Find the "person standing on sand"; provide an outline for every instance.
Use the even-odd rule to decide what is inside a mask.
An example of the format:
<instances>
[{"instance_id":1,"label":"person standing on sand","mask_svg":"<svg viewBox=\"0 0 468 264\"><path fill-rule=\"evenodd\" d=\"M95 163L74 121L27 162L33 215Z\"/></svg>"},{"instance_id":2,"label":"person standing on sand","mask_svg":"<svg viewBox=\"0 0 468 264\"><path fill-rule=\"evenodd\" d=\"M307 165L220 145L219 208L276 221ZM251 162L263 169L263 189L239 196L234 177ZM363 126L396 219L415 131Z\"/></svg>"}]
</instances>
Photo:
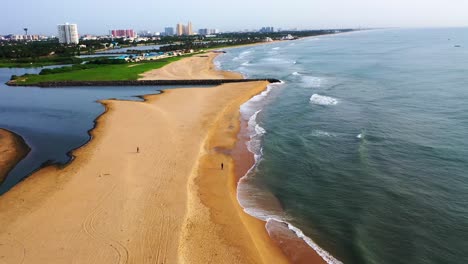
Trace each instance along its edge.
<instances>
[{"instance_id":1,"label":"person standing on sand","mask_svg":"<svg viewBox=\"0 0 468 264\"><path fill-rule=\"evenodd\" d=\"M137 153L139 153L139 147L137 147Z\"/></svg>"},{"instance_id":2,"label":"person standing on sand","mask_svg":"<svg viewBox=\"0 0 468 264\"><path fill-rule=\"evenodd\" d=\"M223 170L224 166L223 162L222 164L221 162L221 170Z\"/></svg>"}]
</instances>

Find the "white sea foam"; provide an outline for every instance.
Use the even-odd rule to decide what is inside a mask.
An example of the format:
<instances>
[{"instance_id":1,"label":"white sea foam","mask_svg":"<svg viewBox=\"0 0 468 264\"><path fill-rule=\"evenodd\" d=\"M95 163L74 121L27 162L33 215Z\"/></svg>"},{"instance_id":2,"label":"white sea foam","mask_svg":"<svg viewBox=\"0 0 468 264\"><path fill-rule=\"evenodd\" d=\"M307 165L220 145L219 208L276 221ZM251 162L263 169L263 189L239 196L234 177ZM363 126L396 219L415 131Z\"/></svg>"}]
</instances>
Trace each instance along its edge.
<instances>
[{"instance_id":1,"label":"white sea foam","mask_svg":"<svg viewBox=\"0 0 468 264\"><path fill-rule=\"evenodd\" d=\"M324 131L318 130L314 130L312 133L313 136L320 137L336 137L336 134Z\"/></svg>"},{"instance_id":2,"label":"white sea foam","mask_svg":"<svg viewBox=\"0 0 468 264\"><path fill-rule=\"evenodd\" d=\"M357 136L358 139L362 139L363 138L363 134L362 133L358 135Z\"/></svg>"},{"instance_id":3,"label":"white sea foam","mask_svg":"<svg viewBox=\"0 0 468 264\"><path fill-rule=\"evenodd\" d=\"M235 61L242 59L243 59L248 56L248 55L252 53L252 50L248 50L241 52L239 55L232 59Z\"/></svg>"},{"instance_id":4,"label":"white sea foam","mask_svg":"<svg viewBox=\"0 0 468 264\"><path fill-rule=\"evenodd\" d=\"M297 236L307 243L310 247L314 249L317 253L320 256L329 264L342 264L342 262L333 257L333 256L316 244L312 239L308 237L298 228L289 223L289 222L272 218L271 218L267 220L267 222L271 221L275 221L287 224L289 229L294 232Z\"/></svg>"},{"instance_id":5,"label":"white sea foam","mask_svg":"<svg viewBox=\"0 0 468 264\"><path fill-rule=\"evenodd\" d=\"M313 94L311 98L310 97L310 102L317 105L336 105L338 102L338 100L332 97L324 96L316 94Z\"/></svg>"},{"instance_id":6,"label":"white sea foam","mask_svg":"<svg viewBox=\"0 0 468 264\"><path fill-rule=\"evenodd\" d=\"M298 72L293 72L292 75L296 76L300 76L301 74Z\"/></svg>"},{"instance_id":7,"label":"white sea foam","mask_svg":"<svg viewBox=\"0 0 468 264\"><path fill-rule=\"evenodd\" d=\"M283 82L276 84L269 85L267 89L260 94L255 96L245 103L240 108L242 117L249 121L247 129L250 140L247 143L247 147L250 152L254 154L255 159L255 163L243 177L238 181L237 198L240 204L246 213L261 220L268 222L273 220L287 224L289 229L297 235L297 237L303 240L313 249L329 264L340 264L343 263L334 258L326 251L321 248L310 238L304 235L304 233L298 228L286 221L286 216L281 212L275 212L257 207L256 200L260 194L256 187L252 186L248 183L250 177L252 177L252 171L257 167L261 160L263 154L262 149L262 141L263 135L268 132L264 128L260 126L257 120L258 116L261 112L264 105L264 100L275 85L281 85ZM256 197L249 199L253 193Z\"/></svg>"},{"instance_id":8,"label":"white sea foam","mask_svg":"<svg viewBox=\"0 0 468 264\"><path fill-rule=\"evenodd\" d=\"M302 84L307 87L316 88L321 87L324 82L323 78L318 77L314 76L309 76L305 75L303 76L302 77Z\"/></svg>"},{"instance_id":9,"label":"white sea foam","mask_svg":"<svg viewBox=\"0 0 468 264\"><path fill-rule=\"evenodd\" d=\"M272 50L279 50L281 48L279 47L276 47L272 48Z\"/></svg>"},{"instance_id":10,"label":"white sea foam","mask_svg":"<svg viewBox=\"0 0 468 264\"><path fill-rule=\"evenodd\" d=\"M269 64L291 64L294 62L290 60L277 57L267 57L269 58L262 59L262 62Z\"/></svg>"},{"instance_id":11,"label":"white sea foam","mask_svg":"<svg viewBox=\"0 0 468 264\"><path fill-rule=\"evenodd\" d=\"M248 131L250 139L247 143L247 147L250 152L254 154L255 160L258 163L263 153L262 150L262 138L263 136L266 132L266 130L260 126L257 122L257 116L261 111L262 110L257 110L250 118L248 122Z\"/></svg>"}]
</instances>

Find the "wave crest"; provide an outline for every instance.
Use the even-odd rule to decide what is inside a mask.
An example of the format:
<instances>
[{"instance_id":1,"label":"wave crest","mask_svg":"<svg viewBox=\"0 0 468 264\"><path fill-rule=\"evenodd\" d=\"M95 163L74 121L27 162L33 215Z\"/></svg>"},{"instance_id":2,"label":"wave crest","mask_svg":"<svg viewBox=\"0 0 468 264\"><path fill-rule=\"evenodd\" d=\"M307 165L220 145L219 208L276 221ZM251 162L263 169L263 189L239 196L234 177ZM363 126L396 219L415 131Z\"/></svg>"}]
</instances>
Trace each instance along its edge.
<instances>
[{"instance_id":1,"label":"wave crest","mask_svg":"<svg viewBox=\"0 0 468 264\"><path fill-rule=\"evenodd\" d=\"M316 94L313 94L310 99L310 102L317 105L334 105L338 104L338 100L332 97L325 96Z\"/></svg>"}]
</instances>

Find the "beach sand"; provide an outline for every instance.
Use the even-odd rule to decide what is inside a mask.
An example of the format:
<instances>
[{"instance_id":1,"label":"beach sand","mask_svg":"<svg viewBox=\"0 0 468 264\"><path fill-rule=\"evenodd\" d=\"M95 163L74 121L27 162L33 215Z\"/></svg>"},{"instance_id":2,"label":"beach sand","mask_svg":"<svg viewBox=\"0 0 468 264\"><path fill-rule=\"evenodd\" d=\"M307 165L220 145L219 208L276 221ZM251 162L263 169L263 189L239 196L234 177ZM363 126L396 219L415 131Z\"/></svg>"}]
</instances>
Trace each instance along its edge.
<instances>
[{"instance_id":1,"label":"beach sand","mask_svg":"<svg viewBox=\"0 0 468 264\"><path fill-rule=\"evenodd\" d=\"M93 138L87 145L73 152L75 160L65 168L47 167L35 173L0 197L0 262L9 263L215 263L291 263L275 241L269 238L263 222L244 213L237 200L236 193L237 179L232 152L237 142L240 125L240 105L265 89L268 82L251 82L226 84L210 88L187 88L164 91L163 95L145 95L145 102L107 100L102 102L106 107L106 112L97 119L97 126L91 133ZM212 63L216 53L205 56L187 58L146 74L146 78L176 79L197 78L242 78L238 73L216 71ZM248 160L252 158L250 154L244 153Z\"/></svg>"},{"instance_id":2,"label":"beach sand","mask_svg":"<svg viewBox=\"0 0 468 264\"><path fill-rule=\"evenodd\" d=\"M7 175L14 167L19 162L29 153L30 149L21 137L9 131L4 129L0 129L0 184Z\"/></svg>"},{"instance_id":3,"label":"beach sand","mask_svg":"<svg viewBox=\"0 0 468 264\"><path fill-rule=\"evenodd\" d=\"M210 52L205 54L195 55L172 63L162 68L146 72L147 73L142 74L140 80L177 80L184 79L188 80L193 79L242 79L243 77L241 74L234 72L216 70L213 61L219 53Z\"/></svg>"},{"instance_id":4,"label":"beach sand","mask_svg":"<svg viewBox=\"0 0 468 264\"><path fill-rule=\"evenodd\" d=\"M271 263L288 262L277 246L269 240L262 222L244 214L235 199L235 183L231 174L232 166L227 155L213 153L213 147L234 144L236 137L240 104L265 89L267 82L227 84L212 88L190 88L166 91L161 95L146 96L147 102L113 101L103 101L107 110L97 121L97 127L92 131L93 141L74 152L75 160L65 168L49 167L42 169L14 187L0 198L0 260L7 263ZM225 160L225 170L220 170L220 159ZM135 153L138 146L141 153ZM220 139L219 145L214 138Z\"/></svg>"}]
</instances>

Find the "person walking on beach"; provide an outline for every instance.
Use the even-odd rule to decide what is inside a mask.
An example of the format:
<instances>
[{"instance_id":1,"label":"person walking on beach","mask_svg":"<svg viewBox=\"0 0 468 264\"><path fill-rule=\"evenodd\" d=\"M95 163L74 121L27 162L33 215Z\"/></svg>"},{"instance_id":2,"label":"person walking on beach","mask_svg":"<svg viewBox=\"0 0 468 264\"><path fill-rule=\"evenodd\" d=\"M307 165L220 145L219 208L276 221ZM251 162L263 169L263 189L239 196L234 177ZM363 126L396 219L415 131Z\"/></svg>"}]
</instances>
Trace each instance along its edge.
<instances>
[{"instance_id":1,"label":"person walking on beach","mask_svg":"<svg viewBox=\"0 0 468 264\"><path fill-rule=\"evenodd\" d=\"M224 166L223 162L222 164L221 162L221 170L223 170Z\"/></svg>"},{"instance_id":2,"label":"person walking on beach","mask_svg":"<svg viewBox=\"0 0 468 264\"><path fill-rule=\"evenodd\" d=\"M139 147L137 147L137 153L139 153Z\"/></svg>"}]
</instances>

